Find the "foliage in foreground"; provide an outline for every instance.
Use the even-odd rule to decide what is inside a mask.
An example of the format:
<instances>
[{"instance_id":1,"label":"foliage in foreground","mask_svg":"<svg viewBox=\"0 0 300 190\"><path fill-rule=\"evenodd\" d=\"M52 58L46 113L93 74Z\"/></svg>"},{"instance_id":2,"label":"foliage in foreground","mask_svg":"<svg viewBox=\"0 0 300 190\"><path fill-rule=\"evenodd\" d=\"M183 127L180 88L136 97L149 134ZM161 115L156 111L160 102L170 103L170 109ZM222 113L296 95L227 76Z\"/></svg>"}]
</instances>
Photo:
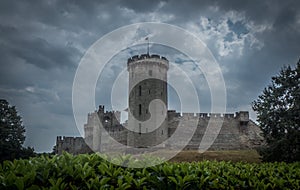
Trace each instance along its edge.
<instances>
[{"instance_id":1,"label":"foliage in foreground","mask_svg":"<svg viewBox=\"0 0 300 190\"><path fill-rule=\"evenodd\" d=\"M258 121L264 134L264 136L268 144L268 146L260 150L259 151L265 161L283 161L287 162L300 161L300 59L295 68L285 67L281 70L279 75L272 77L272 82L253 103L253 110L257 112L258 117Z\"/></svg>"},{"instance_id":2,"label":"foliage in foreground","mask_svg":"<svg viewBox=\"0 0 300 190\"><path fill-rule=\"evenodd\" d=\"M26 160L4 161L0 168L0 189L283 189L287 188L294 189L300 189L300 163L274 163L254 164L223 162L208 161L189 163L172 163L168 162L163 164L147 168L137 169L122 167L114 165L104 160L98 154L73 156L69 154L65 153L60 156L55 156L51 158L46 156L36 157ZM127 162L134 162L133 158L128 156L120 157L120 161Z\"/></svg>"}]
</instances>

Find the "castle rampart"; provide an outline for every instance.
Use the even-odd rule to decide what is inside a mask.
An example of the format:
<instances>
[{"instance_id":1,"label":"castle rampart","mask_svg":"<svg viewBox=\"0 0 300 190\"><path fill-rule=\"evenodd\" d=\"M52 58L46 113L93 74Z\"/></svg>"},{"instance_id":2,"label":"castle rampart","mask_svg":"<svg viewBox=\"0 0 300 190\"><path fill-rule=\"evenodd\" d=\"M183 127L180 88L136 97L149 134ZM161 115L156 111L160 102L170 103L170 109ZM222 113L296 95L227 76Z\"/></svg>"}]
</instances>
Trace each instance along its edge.
<instances>
[{"instance_id":1,"label":"castle rampart","mask_svg":"<svg viewBox=\"0 0 300 190\"><path fill-rule=\"evenodd\" d=\"M86 153L91 152L90 148L87 145L82 137L73 137L57 136L56 145L54 149L56 154L62 154L63 151L70 152L68 153L75 154Z\"/></svg>"},{"instance_id":2,"label":"castle rampart","mask_svg":"<svg viewBox=\"0 0 300 190\"><path fill-rule=\"evenodd\" d=\"M198 122L196 130L191 140L184 149L191 150L199 149L200 143L207 143L202 141L203 136L207 129L210 119L222 119L223 123L219 133L209 150L233 150L254 148L263 144L264 140L261 134L261 131L255 123L249 119L249 113L245 111L236 112L235 114L231 113L179 113L174 110L168 110L168 128L167 133L169 138L174 133L180 121L193 121ZM113 112L105 111L103 106L99 106L99 110L88 114L88 120L84 127L85 131L85 137L64 137L58 136L55 149L57 154L60 154L65 151L75 154L90 152L92 148L94 150L105 151L110 149L111 144L107 141L106 144L101 144L101 133L99 126L99 122L102 122L105 130L110 136L120 143L127 145L128 139L128 131L124 125L119 123L119 120L113 115L117 113L117 117L119 117L119 112ZM112 122L105 121L109 118L108 117L116 121ZM208 132L207 137L211 136ZM192 126L184 126L188 128ZM104 123L110 123L107 125Z\"/></svg>"},{"instance_id":3,"label":"castle rampart","mask_svg":"<svg viewBox=\"0 0 300 190\"><path fill-rule=\"evenodd\" d=\"M111 136L115 140L124 145L141 148L152 147L155 145L161 144L176 131L179 123L182 123L189 130L193 127L197 127L191 140L185 148L188 149L198 149L200 144L208 144L207 140L214 140L216 129L219 123L222 123L219 133L213 144L210 148L212 150L247 149L256 147L262 144L263 140L260 129L254 122L249 119L249 112L245 111L240 111L235 113L179 113L174 110L168 110L167 74L169 67L169 62L165 57L158 55L143 54L130 57L127 61L127 69L129 73L128 116L128 121L124 124L120 124L121 112L117 111L105 111L104 105L100 105L97 111L88 114L87 122L84 126L84 138L78 137L57 137L56 153L60 154L64 150L75 154L90 150L86 147L88 147L95 151L107 151L112 144L107 140L107 136ZM163 121L158 120L163 115ZM146 121L151 120L150 126ZM203 138L205 132L207 138ZM183 140L179 136L178 141ZM153 110L149 110L152 106Z\"/></svg>"}]
</instances>

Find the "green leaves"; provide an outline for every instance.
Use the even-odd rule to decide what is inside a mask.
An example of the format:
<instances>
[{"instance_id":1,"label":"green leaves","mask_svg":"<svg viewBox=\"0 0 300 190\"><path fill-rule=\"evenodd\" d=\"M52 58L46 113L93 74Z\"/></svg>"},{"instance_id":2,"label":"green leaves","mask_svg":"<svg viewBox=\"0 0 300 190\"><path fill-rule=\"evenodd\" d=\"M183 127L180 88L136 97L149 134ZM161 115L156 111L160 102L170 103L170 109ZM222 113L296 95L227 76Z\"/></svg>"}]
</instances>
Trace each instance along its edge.
<instances>
[{"instance_id":1,"label":"green leaves","mask_svg":"<svg viewBox=\"0 0 300 190\"><path fill-rule=\"evenodd\" d=\"M13 106L9 105L9 104L6 100L2 99L0 99L0 162L3 162L5 160L12 160L16 158L27 158L34 155L33 149L31 148L26 148L22 147L23 142L24 144L25 138L25 127L23 126L21 117L17 112L16 108Z\"/></svg>"},{"instance_id":2,"label":"green leaves","mask_svg":"<svg viewBox=\"0 0 300 190\"><path fill-rule=\"evenodd\" d=\"M274 163L254 164L223 162L208 161L189 163L171 163L167 162L162 164L147 168L136 169L117 166L103 159L98 154L73 156L65 152L63 155L50 157L44 156L37 157L26 160L5 161L0 167L0 189L33 189L117 189L121 190L130 189L283 189L287 187L293 189L300 189L300 163L297 162L289 164L285 163ZM125 154L123 160L128 160L128 164L134 160Z\"/></svg>"},{"instance_id":3,"label":"green leaves","mask_svg":"<svg viewBox=\"0 0 300 190\"><path fill-rule=\"evenodd\" d=\"M299 61L294 69L289 66L282 68L279 75L272 77L272 81L270 85L264 89L263 93L253 103L253 110L257 112L258 121L269 146L259 151L265 161L283 161L287 162L300 161L300 89L300 59Z\"/></svg>"}]
</instances>

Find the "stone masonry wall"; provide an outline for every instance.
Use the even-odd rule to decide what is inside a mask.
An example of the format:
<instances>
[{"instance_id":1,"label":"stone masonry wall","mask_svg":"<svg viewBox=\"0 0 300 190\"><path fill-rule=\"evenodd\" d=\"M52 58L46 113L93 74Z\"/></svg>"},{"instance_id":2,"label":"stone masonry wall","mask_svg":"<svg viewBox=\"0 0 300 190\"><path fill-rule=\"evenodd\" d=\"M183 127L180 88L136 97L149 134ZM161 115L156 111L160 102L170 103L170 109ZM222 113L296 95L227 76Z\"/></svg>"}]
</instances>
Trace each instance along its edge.
<instances>
[{"instance_id":1,"label":"stone masonry wall","mask_svg":"<svg viewBox=\"0 0 300 190\"><path fill-rule=\"evenodd\" d=\"M209 150L228 150L251 149L260 146L264 143L264 138L262 137L260 128L254 122L249 119L249 112L238 112L235 114L224 114L202 113L183 113L182 115L172 110L168 110L168 137L172 136L179 122L183 120L183 123L191 123L198 121L197 128L191 140L185 148L187 150L198 150L200 143L205 145L205 140L203 140L203 136L208 128L208 123L211 122L211 127L214 128L214 124L223 120L221 129L217 137ZM90 148L100 146L99 150L104 151L109 150L111 145L107 140L105 144L98 145L91 144L87 145L86 142L92 142L80 137L64 137L58 136L55 149L57 154L60 154L65 151L75 154L90 152ZM122 125L118 124L111 127L105 128L109 135L121 144L127 145L128 139L128 130ZM96 121L94 117L98 117L99 114L89 114L89 121L85 126L86 129L90 129L97 127L93 121ZM101 136L101 130L99 133L89 134L86 138L93 138ZM208 129L208 139L212 138L214 134L210 134ZM188 130L192 126L184 125ZM177 141L181 141L179 137ZM111 112L103 112L106 113L113 113ZM211 118L214 121L210 121ZM100 121L104 122L106 121L102 120Z\"/></svg>"},{"instance_id":2,"label":"stone masonry wall","mask_svg":"<svg viewBox=\"0 0 300 190\"><path fill-rule=\"evenodd\" d=\"M82 137L72 137L58 136L56 141L55 152L57 154L62 154L63 151L70 152L68 153L75 154L87 153L91 152L90 148L87 145Z\"/></svg>"}]
</instances>

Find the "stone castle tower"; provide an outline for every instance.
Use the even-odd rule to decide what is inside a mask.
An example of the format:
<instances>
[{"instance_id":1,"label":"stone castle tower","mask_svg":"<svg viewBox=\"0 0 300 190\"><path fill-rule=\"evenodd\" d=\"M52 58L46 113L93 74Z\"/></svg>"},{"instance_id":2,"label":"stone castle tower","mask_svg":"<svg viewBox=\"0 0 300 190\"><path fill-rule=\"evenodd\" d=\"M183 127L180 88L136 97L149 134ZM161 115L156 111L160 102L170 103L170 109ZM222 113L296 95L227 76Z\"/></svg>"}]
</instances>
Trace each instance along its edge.
<instances>
[{"instance_id":1,"label":"stone castle tower","mask_svg":"<svg viewBox=\"0 0 300 190\"><path fill-rule=\"evenodd\" d=\"M103 152L112 150L116 151L120 149L119 144L115 145L108 137L112 137L116 141L124 145L136 148L152 148L170 147L164 141L171 137L177 129L179 123L187 121L192 122L197 122L197 127L193 136L184 149L189 150L198 150L199 146L206 143L203 139L205 133L208 129L210 119L223 119L222 127L218 135L209 150L228 150L249 149L261 146L264 142L259 126L249 119L249 111L244 111L236 112L236 114L230 113L179 113L174 110L168 110L168 105L167 74L169 67L169 61L164 57L157 55L144 54L140 55L136 55L128 59L127 64L127 68L129 75L128 122L120 124L120 111L105 111L104 105L100 105L98 110L88 114L87 122L84 126L84 137L64 137L58 136L54 149L58 155L65 151L75 154L92 152L95 151ZM190 130L195 127L187 125L185 130ZM179 144L181 139L176 139ZM209 132L214 134L214 131Z\"/></svg>"},{"instance_id":2,"label":"stone castle tower","mask_svg":"<svg viewBox=\"0 0 300 190\"><path fill-rule=\"evenodd\" d=\"M101 122L103 129L110 133L111 132L124 130L122 125L120 125L120 114L122 114L118 111L105 111L104 105L100 105L98 111L91 113L88 114L87 122L88 123L84 125L84 138L87 145L94 151L101 151L101 141L102 133L100 125L100 121Z\"/></svg>"},{"instance_id":3,"label":"stone castle tower","mask_svg":"<svg viewBox=\"0 0 300 190\"><path fill-rule=\"evenodd\" d=\"M142 54L134 56L128 59L127 65L127 69L129 73L129 99L128 106L129 104L128 113L128 129L130 130L128 133L127 145L134 147L146 147L158 145L168 138L168 133L167 112L168 108L167 103L168 102L167 95L167 73L169 66L168 60L164 57L157 55Z\"/></svg>"}]
</instances>

